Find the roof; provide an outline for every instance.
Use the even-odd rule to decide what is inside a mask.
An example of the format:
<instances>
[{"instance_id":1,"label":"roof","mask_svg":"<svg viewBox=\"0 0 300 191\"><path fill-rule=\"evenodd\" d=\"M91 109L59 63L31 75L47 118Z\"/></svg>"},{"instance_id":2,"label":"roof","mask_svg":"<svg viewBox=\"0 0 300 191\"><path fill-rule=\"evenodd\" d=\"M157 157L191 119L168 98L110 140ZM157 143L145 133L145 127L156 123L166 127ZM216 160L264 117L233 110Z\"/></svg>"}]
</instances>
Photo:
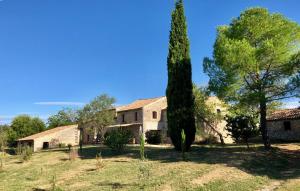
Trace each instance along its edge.
<instances>
[{"instance_id":1,"label":"roof","mask_svg":"<svg viewBox=\"0 0 300 191\"><path fill-rule=\"evenodd\" d=\"M267 120L271 121L278 120L296 119L300 119L300 108L297 108L293 109L288 109L278 110L274 112L269 116L268 115Z\"/></svg>"},{"instance_id":2,"label":"roof","mask_svg":"<svg viewBox=\"0 0 300 191\"><path fill-rule=\"evenodd\" d=\"M155 102L160 99L165 98L165 96L161 97L146 99L140 99L133 102L127 105L118 107L117 110L118 112L121 111L133 110L142 108L143 107L154 102Z\"/></svg>"},{"instance_id":3,"label":"roof","mask_svg":"<svg viewBox=\"0 0 300 191\"><path fill-rule=\"evenodd\" d=\"M32 135L24 138L19 139L18 141L33 140L37 138L38 138L54 133L67 129L72 128L76 128L79 126L77 125L67 125L69 126L64 126L58 127L51 129L35 134Z\"/></svg>"}]
</instances>

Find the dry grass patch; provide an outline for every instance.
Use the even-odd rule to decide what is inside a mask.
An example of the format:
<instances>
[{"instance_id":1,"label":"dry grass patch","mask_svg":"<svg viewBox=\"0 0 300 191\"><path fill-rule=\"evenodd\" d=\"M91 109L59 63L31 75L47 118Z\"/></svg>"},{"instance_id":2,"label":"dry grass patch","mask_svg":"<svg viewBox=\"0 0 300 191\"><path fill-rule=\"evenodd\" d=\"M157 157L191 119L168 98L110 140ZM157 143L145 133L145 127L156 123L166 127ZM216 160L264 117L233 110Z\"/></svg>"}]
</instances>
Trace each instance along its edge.
<instances>
[{"instance_id":1,"label":"dry grass patch","mask_svg":"<svg viewBox=\"0 0 300 191\"><path fill-rule=\"evenodd\" d=\"M139 159L139 146L129 146L122 154L118 154L103 146L88 146L84 148L78 159L73 161L69 161L68 151L64 149L52 151L34 153L32 159L24 163L19 163L16 156L8 156L5 165L5 170L0 173L0 190L11 191L42 189L50 190L54 174L56 178L55 185L62 190L67 191L78 191L87 190L91 191L108 190L135 190L140 191L141 189L150 191L154 190L177 191L183 190L194 191L218 191L223 190L230 191L241 190L245 191L260 190L266 188L271 188L272 182L280 181L282 183L275 189L284 190L291 190L299 188L299 184L300 166L297 162L297 150L279 149L275 149L269 152L265 152L259 147L255 147L251 150L247 150L244 146L234 145L230 145L223 147L216 145L212 146L193 146L192 151L187 154L188 161L181 161L181 154L176 152L170 147L145 147L145 153L147 160L141 163ZM102 168L97 170L96 154L101 152L102 159L104 164ZM290 172L284 175L281 175L288 171Z\"/></svg>"},{"instance_id":2,"label":"dry grass patch","mask_svg":"<svg viewBox=\"0 0 300 191\"><path fill-rule=\"evenodd\" d=\"M222 165L215 165L211 167L212 170L207 173L200 176L195 179L192 180L192 184L198 185L202 186L212 181L221 180L227 181L236 180L241 181L251 177L251 175L234 167L229 167Z\"/></svg>"}]
</instances>

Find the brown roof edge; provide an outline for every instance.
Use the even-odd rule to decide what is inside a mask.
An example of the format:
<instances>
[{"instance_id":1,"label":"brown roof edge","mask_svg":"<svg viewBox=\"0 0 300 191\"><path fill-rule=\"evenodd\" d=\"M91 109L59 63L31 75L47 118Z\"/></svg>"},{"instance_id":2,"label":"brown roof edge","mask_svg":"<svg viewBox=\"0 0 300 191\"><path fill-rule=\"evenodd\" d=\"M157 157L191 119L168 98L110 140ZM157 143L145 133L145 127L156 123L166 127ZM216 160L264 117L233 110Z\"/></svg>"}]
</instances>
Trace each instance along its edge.
<instances>
[{"instance_id":1,"label":"brown roof edge","mask_svg":"<svg viewBox=\"0 0 300 191\"><path fill-rule=\"evenodd\" d=\"M121 106L116 109L117 112L133 110L140 109L149 104L153 103L158 100L163 98L166 96L162 96L160 97L145 99L140 99L136 100L133 102L127 105Z\"/></svg>"},{"instance_id":2,"label":"brown roof edge","mask_svg":"<svg viewBox=\"0 0 300 191\"><path fill-rule=\"evenodd\" d=\"M274 111L271 115L267 117L267 120L270 121L287 120L291 120L300 119L300 110L299 108L296 108L292 109L286 109Z\"/></svg>"}]
</instances>

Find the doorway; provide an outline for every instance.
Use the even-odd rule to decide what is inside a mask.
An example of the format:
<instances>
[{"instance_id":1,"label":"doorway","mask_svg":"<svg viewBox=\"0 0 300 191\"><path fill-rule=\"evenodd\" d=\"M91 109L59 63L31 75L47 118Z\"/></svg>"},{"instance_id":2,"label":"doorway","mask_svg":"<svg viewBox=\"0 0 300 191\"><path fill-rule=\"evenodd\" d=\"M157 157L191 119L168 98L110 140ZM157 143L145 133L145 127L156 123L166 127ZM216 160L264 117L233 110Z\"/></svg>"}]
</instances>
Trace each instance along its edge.
<instances>
[{"instance_id":1,"label":"doorway","mask_svg":"<svg viewBox=\"0 0 300 191\"><path fill-rule=\"evenodd\" d=\"M43 149L49 149L49 142L43 142Z\"/></svg>"}]
</instances>

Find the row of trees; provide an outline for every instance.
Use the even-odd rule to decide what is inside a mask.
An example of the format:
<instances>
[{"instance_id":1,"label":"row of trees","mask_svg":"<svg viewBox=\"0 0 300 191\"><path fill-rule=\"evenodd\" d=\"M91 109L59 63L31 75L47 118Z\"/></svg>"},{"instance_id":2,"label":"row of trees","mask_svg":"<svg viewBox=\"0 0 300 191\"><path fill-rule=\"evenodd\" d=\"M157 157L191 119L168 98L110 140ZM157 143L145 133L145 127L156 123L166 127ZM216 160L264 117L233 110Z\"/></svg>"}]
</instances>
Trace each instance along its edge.
<instances>
[{"instance_id":1,"label":"row of trees","mask_svg":"<svg viewBox=\"0 0 300 191\"><path fill-rule=\"evenodd\" d=\"M250 108L251 114L247 116L259 116L260 130L265 148L269 149L271 145L266 124L266 119L268 108L273 106L278 101L287 98L299 96L300 88L300 28L299 24L291 21L282 15L269 13L265 8L252 8L243 12L228 25L218 27L216 39L212 58L204 58L203 65L204 71L209 77L208 92L216 95L237 110L245 112L244 107L248 109L238 121L244 120L245 123L252 124L252 120L245 120ZM168 127L172 141L176 150L188 150L193 142L195 137L195 118L208 124L213 128L213 125L209 123L211 118L215 119L219 116L216 116L204 107L205 94L201 93L198 89L194 90L195 96L193 94L191 64L189 52L189 41L187 35L187 30L183 4L183 0L177 0L172 16L171 29L170 33L168 63L168 84L166 92L168 100ZM181 148L182 142L180 134L184 130L186 142L186 148ZM231 127L237 125L232 117L228 121Z\"/></svg>"},{"instance_id":2,"label":"row of trees","mask_svg":"<svg viewBox=\"0 0 300 191\"><path fill-rule=\"evenodd\" d=\"M31 117L27 115L21 115L16 117L12 120L11 125L0 125L0 142L2 142L2 146L3 145L8 143L10 146L14 146L17 139L31 135L45 130L46 129L46 125L45 124L40 118L36 117Z\"/></svg>"}]
</instances>

